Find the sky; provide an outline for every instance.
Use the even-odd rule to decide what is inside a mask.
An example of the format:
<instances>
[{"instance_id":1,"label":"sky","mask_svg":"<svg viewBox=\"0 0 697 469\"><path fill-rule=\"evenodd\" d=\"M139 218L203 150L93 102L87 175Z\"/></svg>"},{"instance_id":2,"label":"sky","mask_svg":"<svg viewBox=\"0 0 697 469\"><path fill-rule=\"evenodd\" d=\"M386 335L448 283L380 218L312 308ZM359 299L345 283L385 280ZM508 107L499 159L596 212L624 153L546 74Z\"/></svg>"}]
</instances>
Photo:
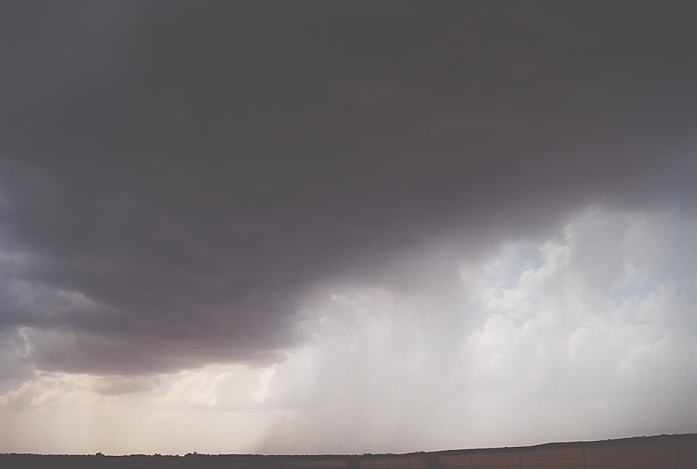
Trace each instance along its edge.
<instances>
[{"instance_id":1,"label":"sky","mask_svg":"<svg viewBox=\"0 0 697 469\"><path fill-rule=\"evenodd\" d=\"M285 454L395 452L525 444L697 431L697 10L693 2L419 1L204 1L11 0L0 3L0 422L0 452L75 453L252 453Z\"/></svg>"}]
</instances>

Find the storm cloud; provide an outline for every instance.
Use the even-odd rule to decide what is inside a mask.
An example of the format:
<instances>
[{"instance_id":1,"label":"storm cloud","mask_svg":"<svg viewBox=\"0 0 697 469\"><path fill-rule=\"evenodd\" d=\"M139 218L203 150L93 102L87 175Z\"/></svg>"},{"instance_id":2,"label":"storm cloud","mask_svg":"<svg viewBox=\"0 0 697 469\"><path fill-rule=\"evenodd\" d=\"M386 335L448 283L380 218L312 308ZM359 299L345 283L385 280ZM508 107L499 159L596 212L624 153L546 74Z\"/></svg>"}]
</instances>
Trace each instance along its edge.
<instances>
[{"instance_id":1,"label":"storm cloud","mask_svg":"<svg viewBox=\"0 0 697 469\"><path fill-rule=\"evenodd\" d=\"M510 324L492 321L479 296L463 287L463 266L485 263L507 243L563 244L565 228L590 206L618 214L666 214L685 251L696 241L693 221L697 196L697 65L696 10L689 2L347 2L69 1L65 2L17 1L0 5L0 335L0 393L35 373L72 373L96 376L105 395L150 387L149 376L222 364L267 368L281 364L309 344L325 343L317 321L333 312L318 305L344 291L375 291L419 301L429 318L416 320L399 307L387 329L412 331L416 324L436 324L422 351L429 359L460 356L461 339L497 328L505 335ZM592 282L610 282L620 277L598 257L577 268ZM673 254L665 275L694 280L694 259ZM587 228L604 240L614 228ZM610 294L597 285L579 294ZM552 285L549 299L567 287ZM536 314L553 316L551 305ZM325 367L354 366L340 361ZM393 346L409 355L410 346Z\"/></svg>"}]
</instances>

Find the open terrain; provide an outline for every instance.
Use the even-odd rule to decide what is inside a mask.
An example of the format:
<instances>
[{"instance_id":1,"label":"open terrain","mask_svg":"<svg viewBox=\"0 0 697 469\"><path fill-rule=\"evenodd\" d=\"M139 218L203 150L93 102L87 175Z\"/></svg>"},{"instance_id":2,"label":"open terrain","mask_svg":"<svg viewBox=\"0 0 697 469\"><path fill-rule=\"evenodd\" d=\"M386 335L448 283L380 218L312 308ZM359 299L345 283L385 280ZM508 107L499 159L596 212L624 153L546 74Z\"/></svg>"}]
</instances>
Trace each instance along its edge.
<instances>
[{"instance_id":1,"label":"open terrain","mask_svg":"<svg viewBox=\"0 0 697 469\"><path fill-rule=\"evenodd\" d=\"M697 469L697 434L680 434L586 442L553 443L523 447L457 450L395 454L276 456L250 455L217 455L191 454L183 456L140 455L120 456L90 455L46 455L8 454L0 455L0 467L5 468L180 468L241 469L463 469Z\"/></svg>"}]
</instances>

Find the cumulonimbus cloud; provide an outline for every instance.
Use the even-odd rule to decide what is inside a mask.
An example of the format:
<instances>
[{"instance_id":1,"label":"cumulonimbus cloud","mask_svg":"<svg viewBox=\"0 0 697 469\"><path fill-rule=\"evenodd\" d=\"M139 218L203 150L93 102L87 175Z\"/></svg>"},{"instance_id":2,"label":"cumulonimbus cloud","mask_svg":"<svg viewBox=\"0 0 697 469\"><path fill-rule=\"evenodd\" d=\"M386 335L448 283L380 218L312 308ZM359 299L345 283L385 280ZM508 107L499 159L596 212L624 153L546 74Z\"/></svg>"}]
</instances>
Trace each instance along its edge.
<instances>
[{"instance_id":1,"label":"cumulonimbus cloud","mask_svg":"<svg viewBox=\"0 0 697 469\"><path fill-rule=\"evenodd\" d=\"M234 5L182 2L154 9L133 1L112 5L79 1L70 7L3 5L3 66L0 184L3 258L24 257L2 272L0 324L7 335L23 328L32 345L28 359L41 369L121 375L173 371L213 362L274 363L282 358L284 350L307 341L298 313L309 290L326 280L410 290L420 270L402 259L443 255L477 256L507 239L542 236L589 202L617 207L682 206L695 195L693 10L685 4L541 5L367 4L337 7L313 2L279 6L282 16L252 4Z\"/></svg>"}]
</instances>

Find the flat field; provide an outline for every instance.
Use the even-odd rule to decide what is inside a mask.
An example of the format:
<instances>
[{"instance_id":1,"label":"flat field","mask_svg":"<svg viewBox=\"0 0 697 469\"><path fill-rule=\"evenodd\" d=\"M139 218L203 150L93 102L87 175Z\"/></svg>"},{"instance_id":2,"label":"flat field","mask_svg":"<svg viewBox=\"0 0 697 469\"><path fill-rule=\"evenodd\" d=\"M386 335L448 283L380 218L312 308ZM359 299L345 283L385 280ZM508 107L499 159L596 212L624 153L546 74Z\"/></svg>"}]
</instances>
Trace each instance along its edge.
<instances>
[{"instance_id":1,"label":"flat field","mask_svg":"<svg viewBox=\"0 0 697 469\"><path fill-rule=\"evenodd\" d=\"M190 454L185 456L135 455L128 456L0 454L0 468L14 468L78 469L82 468L147 469L153 468L210 469L697 469L697 434L680 434L586 442L552 443L534 446L522 447L459 450L397 454L277 456L249 455L216 455Z\"/></svg>"}]
</instances>

